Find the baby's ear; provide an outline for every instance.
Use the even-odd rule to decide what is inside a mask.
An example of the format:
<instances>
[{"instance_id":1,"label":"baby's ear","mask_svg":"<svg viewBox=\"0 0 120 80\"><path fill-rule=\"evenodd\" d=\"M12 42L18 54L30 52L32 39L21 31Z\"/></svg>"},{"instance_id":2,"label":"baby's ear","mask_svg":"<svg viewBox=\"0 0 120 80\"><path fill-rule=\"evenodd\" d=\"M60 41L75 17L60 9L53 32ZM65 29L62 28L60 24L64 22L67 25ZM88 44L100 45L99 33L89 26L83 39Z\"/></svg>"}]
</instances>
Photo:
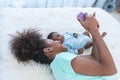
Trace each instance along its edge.
<instances>
[{"instance_id":1,"label":"baby's ear","mask_svg":"<svg viewBox=\"0 0 120 80\"><path fill-rule=\"evenodd\" d=\"M44 48L43 51L46 53L54 51L53 50L53 48L51 47L46 47L48 48Z\"/></svg>"}]
</instances>

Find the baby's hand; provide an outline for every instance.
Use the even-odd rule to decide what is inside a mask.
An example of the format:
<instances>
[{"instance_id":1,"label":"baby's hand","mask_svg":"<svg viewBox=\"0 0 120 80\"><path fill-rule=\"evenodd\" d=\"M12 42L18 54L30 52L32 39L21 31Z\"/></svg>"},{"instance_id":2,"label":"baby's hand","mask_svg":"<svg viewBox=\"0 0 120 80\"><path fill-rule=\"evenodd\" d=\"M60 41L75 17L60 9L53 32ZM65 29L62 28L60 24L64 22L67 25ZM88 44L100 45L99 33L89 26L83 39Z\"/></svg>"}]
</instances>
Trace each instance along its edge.
<instances>
[{"instance_id":1,"label":"baby's hand","mask_svg":"<svg viewBox=\"0 0 120 80\"><path fill-rule=\"evenodd\" d=\"M78 38L78 34L77 33L73 33L74 38Z\"/></svg>"},{"instance_id":2,"label":"baby's hand","mask_svg":"<svg viewBox=\"0 0 120 80\"><path fill-rule=\"evenodd\" d=\"M78 54L83 54L84 49L82 48L78 50Z\"/></svg>"}]
</instances>

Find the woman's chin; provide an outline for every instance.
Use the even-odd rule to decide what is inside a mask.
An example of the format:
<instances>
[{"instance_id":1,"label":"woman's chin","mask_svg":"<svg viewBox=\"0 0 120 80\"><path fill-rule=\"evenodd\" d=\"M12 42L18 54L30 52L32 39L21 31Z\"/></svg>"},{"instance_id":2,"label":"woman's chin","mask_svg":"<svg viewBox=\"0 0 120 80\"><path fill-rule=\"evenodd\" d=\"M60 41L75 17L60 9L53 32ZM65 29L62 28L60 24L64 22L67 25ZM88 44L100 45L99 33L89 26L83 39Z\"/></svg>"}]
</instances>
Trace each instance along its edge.
<instances>
[{"instance_id":1,"label":"woman's chin","mask_svg":"<svg viewBox=\"0 0 120 80\"><path fill-rule=\"evenodd\" d=\"M64 51L67 51L67 47L63 46Z\"/></svg>"}]
</instances>

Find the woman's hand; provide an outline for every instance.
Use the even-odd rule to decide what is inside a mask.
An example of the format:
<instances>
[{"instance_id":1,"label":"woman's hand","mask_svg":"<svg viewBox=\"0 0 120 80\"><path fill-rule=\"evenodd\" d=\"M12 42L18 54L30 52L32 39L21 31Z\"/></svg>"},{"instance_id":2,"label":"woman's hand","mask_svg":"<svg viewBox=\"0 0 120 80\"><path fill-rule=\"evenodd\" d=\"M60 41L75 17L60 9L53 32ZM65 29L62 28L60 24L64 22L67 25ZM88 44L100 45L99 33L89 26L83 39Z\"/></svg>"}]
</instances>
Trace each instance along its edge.
<instances>
[{"instance_id":1,"label":"woman's hand","mask_svg":"<svg viewBox=\"0 0 120 80\"><path fill-rule=\"evenodd\" d=\"M87 20L83 21L78 17L77 18L78 20L84 28L90 32L92 31L90 30L94 31L92 30L97 30L98 29L97 25L98 27L98 23L96 19L95 18L95 13L92 14L94 15L87 15L86 13L86 19Z\"/></svg>"}]
</instances>

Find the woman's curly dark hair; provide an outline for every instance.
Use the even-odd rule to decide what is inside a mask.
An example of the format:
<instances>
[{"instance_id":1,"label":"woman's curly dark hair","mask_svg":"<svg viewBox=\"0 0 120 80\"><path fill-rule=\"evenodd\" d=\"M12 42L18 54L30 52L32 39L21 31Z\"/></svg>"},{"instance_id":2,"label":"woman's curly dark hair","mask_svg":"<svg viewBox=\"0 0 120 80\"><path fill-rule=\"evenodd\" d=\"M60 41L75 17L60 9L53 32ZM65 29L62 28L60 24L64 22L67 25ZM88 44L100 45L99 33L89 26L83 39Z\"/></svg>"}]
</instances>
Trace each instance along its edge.
<instances>
[{"instance_id":1,"label":"woman's curly dark hair","mask_svg":"<svg viewBox=\"0 0 120 80\"><path fill-rule=\"evenodd\" d=\"M34 60L34 61L39 63L39 62L43 64L50 64L48 57L45 55L44 54L44 53L43 49L48 46L45 44L45 40L42 38L42 34L40 34L38 30L32 29L27 29L29 30L24 30L22 33L18 32L17 31L17 35L13 37L12 41L11 42L11 48L12 52L20 63L20 61L23 62L28 62L30 60Z\"/></svg>"}]
</instances>

